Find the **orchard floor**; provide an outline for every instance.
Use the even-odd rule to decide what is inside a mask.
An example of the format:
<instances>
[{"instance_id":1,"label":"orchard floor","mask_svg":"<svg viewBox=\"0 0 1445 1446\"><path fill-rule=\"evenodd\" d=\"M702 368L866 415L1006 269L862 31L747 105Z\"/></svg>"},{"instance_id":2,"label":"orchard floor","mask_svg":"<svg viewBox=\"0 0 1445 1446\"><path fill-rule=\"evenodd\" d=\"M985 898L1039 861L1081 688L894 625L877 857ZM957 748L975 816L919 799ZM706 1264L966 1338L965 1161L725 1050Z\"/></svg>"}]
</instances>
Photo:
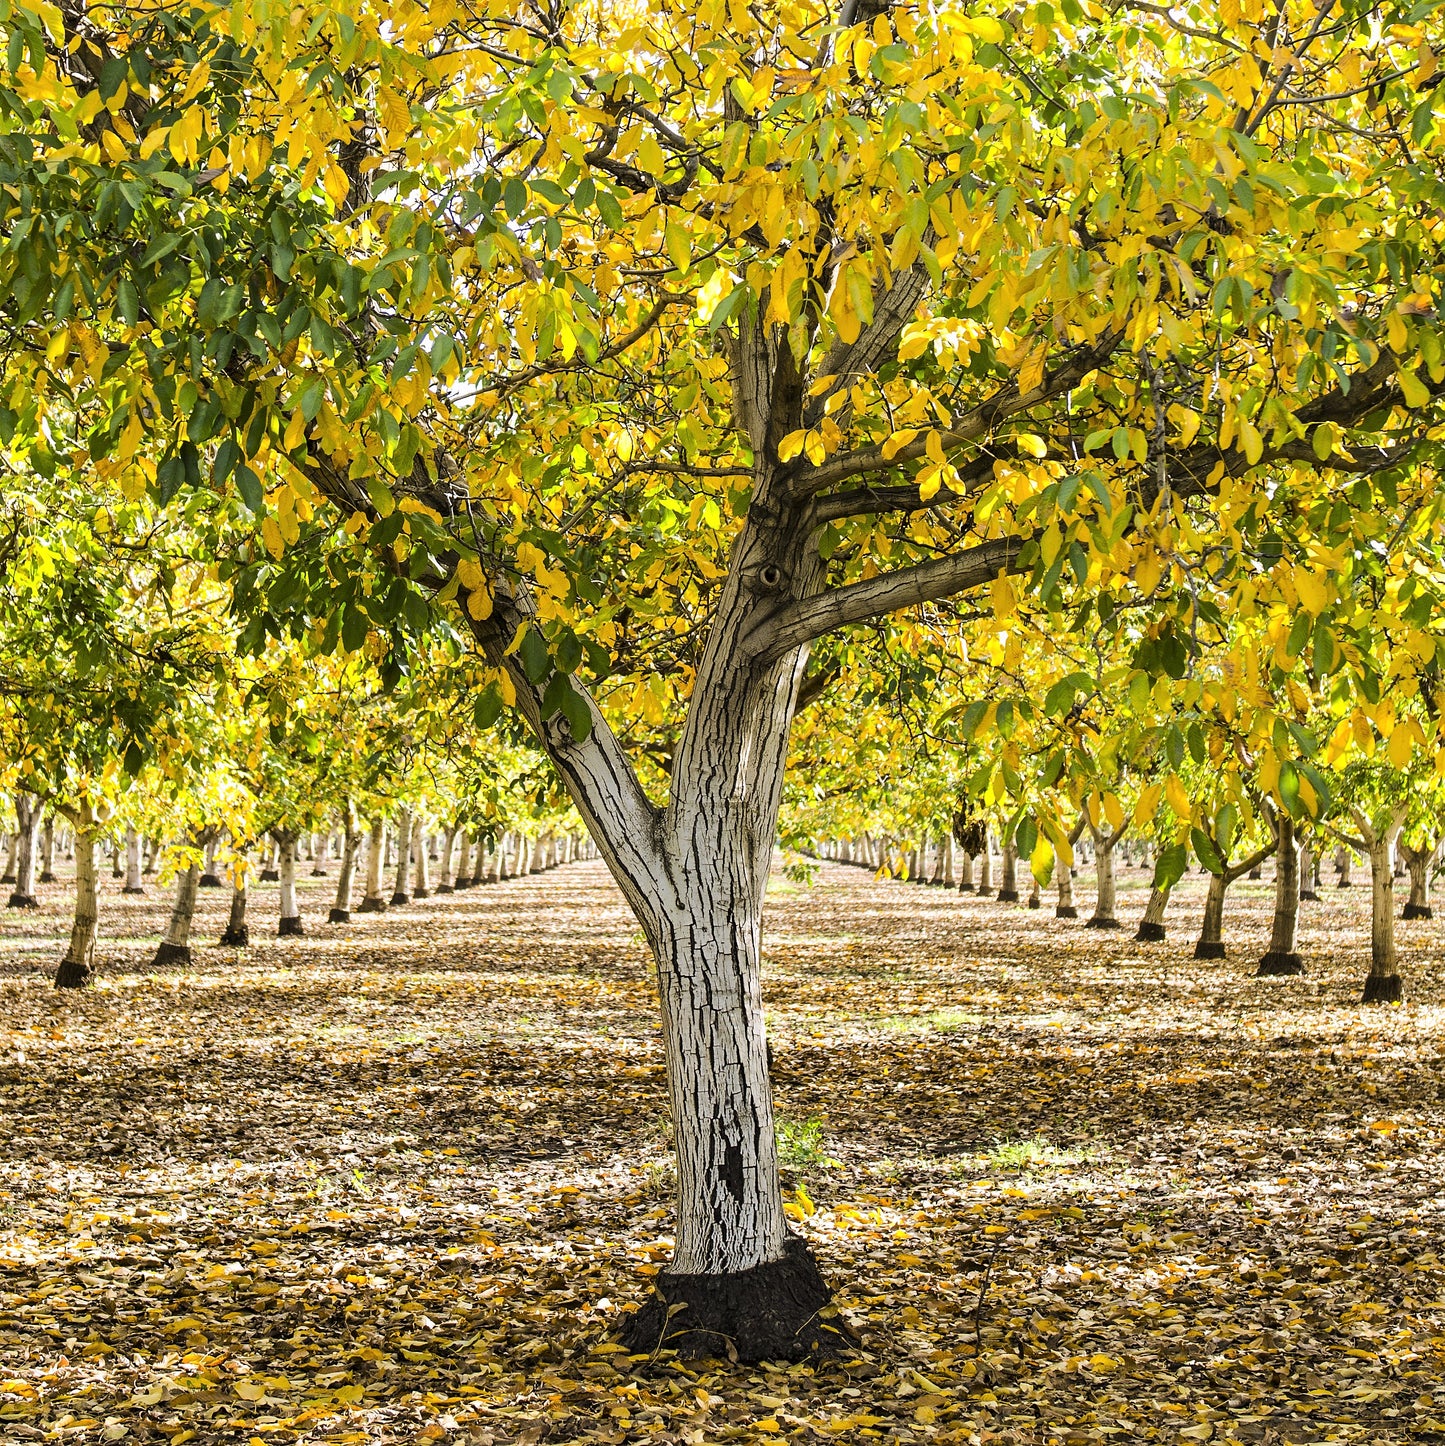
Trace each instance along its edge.
<instances>
[{"instance_id":1,"label":"orchard floor","mask_svg":"<svg viewBox=\"0 0 1445 1446\"><path fill-rule=\"evenodd\" d=\"M776 880L769 907L766 985L790 1202L864 1344L840 1366L758 1368L625 1358L609 1339L670 1249L669 1125L653 991L640 936L600 864L584 864L328 928L331 880L305 881L306 938L274 940L275 886L253 894L251 950L216 949L226 896L203 893L191 970L152 970L166 899L124 900L106 877L97 987L80 994L50 988L70 900L64 883L47 888L40 913L0 920L0 1440L199 1442L897 1442L1445 1441L1442 1127L1445 1123L1445 939L1437 924L1399 926L1408 1003L1367 1009L1356 1002L1366 966L1368 890L1334 891L1305 911L1306 978L1255 982L1270 886L1242 881L1230 892L1230 961L1196 965L1189 956L1203 894L1196 875L1175 893L1168 944L1134 945L1146 876L1125 874L1119 934L1094 932L1041 914L825 865L811 887Z\"/></svg>"}]
</instances>

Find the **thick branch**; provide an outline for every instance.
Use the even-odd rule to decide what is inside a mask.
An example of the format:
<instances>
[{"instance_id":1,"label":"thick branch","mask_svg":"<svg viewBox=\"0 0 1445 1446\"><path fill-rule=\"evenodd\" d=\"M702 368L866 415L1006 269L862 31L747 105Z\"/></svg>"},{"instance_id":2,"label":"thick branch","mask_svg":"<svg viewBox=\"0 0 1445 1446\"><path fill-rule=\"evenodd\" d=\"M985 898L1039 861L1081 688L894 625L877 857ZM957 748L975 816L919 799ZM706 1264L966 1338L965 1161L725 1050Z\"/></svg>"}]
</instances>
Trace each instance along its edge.
<instances>
[{"instance_id":1,"label":"thick branch","mask_svg":"<svg viewBox=\"0 0 1445 1446\"><path fill-rule=\"evenodd\" d=\"M744 640L744 649L760 663L767 663L839 627L964 592L993 581L1000 573L1020 571L1016 559L1027 538L1011 537L990 541L955 555L937 559L789 603L769 617Z\"/></svg>"}]
</instances>

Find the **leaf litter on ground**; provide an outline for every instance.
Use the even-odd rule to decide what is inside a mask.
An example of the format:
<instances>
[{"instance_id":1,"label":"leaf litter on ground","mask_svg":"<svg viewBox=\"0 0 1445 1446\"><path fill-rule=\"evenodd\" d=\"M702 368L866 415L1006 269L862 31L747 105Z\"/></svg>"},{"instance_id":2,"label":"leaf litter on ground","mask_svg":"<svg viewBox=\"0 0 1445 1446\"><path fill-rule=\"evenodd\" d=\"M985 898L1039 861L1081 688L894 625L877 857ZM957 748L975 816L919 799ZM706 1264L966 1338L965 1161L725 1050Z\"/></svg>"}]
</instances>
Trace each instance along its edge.
<instances>
[{"instance_id":1,"label":"leaf litter on ground","mask_svg":"<svg viewBox=\"0 0 1445 1446\"><path fill-rule=\"evenodd\" d=\"M1441 1127L1445 1093L1439 927L1400 925L1407 1005L1367 1008L1356 1003L1368 958L1367 890L1304 905L1304 979L1253 980L1268 931L1269 882L1231 890L1226 962L1189 958L1203 891L1194 875L1175 891L1168 943L1152 946L1009 906L827 865L812 888L784 887L769 899L765 984L789 1213L814 1246L863 1344L841 1364L750 1367L626 1357L610 1338L671 1252L667 1100L651 973L635 926L600 864L583 864L240 950L214 948L225 899L203 893L191 969L151 969L167 898L124 899L105 881L99 987L78 996L49 987L67 924L68 890L48 887L39 913L0 920L0 1440L327 1442L1155 1441L1366 1442L1445 1438ZM1141 912L1148 874L1124 871L1120 915ZM304 881L306 913L324 917L326 881ZM258 935L275 889L251 900Z\"/></svg>"}]
</instances>

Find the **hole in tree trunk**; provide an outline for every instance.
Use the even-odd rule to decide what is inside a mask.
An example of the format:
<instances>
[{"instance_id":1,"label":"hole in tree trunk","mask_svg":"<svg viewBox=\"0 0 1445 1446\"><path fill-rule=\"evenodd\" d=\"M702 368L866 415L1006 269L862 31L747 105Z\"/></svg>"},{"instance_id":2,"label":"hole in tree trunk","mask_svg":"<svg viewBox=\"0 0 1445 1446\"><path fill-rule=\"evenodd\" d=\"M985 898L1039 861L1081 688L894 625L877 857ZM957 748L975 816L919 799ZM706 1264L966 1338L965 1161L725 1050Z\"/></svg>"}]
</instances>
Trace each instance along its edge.
<instances>
[{"instance_id":1,"label":"hole in tree trunk","mask_svg":"<svg viewBox=\"0 0 1445 1446\"><path fill-rule=\"evenodd\" d=\"M724 1358L750 1363L766 1360L798 1360L838 1356L855 1348L854 1337L840 1317L825 1321L819 1313L830 1304L831 1294L804 1239L792 1235L785 1243L784 1258L745 1271L722 1275L661 1275L655 1278L655 1295L634 1314L621 1330L618 1340L634 1354L653 1354L662 1349L675 1350L683 1359Z\"/></svg>"}]
</instances>

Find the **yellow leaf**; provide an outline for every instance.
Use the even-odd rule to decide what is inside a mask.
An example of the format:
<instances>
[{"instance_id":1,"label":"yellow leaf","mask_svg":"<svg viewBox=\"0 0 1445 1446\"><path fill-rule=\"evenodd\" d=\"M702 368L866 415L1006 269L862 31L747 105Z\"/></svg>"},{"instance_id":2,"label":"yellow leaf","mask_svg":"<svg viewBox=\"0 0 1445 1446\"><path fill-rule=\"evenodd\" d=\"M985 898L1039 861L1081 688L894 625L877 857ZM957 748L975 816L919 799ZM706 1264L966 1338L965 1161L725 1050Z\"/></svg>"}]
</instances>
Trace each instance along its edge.
<instances>
[{"instance_id":1,"label":"yellow leaf","mask_svg":"<svg viewBox=\"0 0 1445 1446\"><path fill-rule=\"evenodd\" d=\"M274 559L278 559L283 555L284 545L279 526L275 518L269 515L262 521L262 532L263 540L268 551Z\"/></svg>"},{"instance_id":2,"label":"yellow leaf","mask_svg":"<svg viewBox=\"0 0 1445 1446\"><path fill-rule=\"evenodd\" d=\"M1043 379L1047 354L1047 341L1040 341L1031 351L1018 372L1018 390L1021 395L1026 395L1038 387ZM1040 452L1033 455L1044 455Z\"/></svg>"},{"instance_id":3,"label":"yellow leaf","mask_svg":"<svg viewBox=\"0 0 1445 1446\"><path fill-rule=\"evenodd\" d=\"M1104 796L1102 801L1103 811L1112 831L1116 832L1123 827L1125 818L1122 805L1116 794L1108 791Z\"/></svg>"},{"instance_id":4,"label":"yellow leaf","mask_svg":"<svg viewBox=\"0 0 1445 1446\"><path fill-rule=\"evenodd\" d=\"M475 620L485 620L491 616L493 609L493 600L488 588L484 584L469 588L467 603L469 615Z\"/></svg>"},{"instance_id":5,"label":"yellow leaf","mask_svg":"<svg viewBox=\"0 0 1445 1446\"><path fill-rule=\"evenodd\" d=\"M638 162L646 172L655 177L662 176L666 164L664 155L656 139L651 133L647 133L642 138L637 151Z\"/></svg>"},{"instance_id":6,"label":"yellow leaf","mask_svg":"<svg viewBox=\"0 0 1445 1446\"><path fill-rule=\"evenodd\" d=\"M1387 755L1392 766L1398 769L1403 768L1409 762L1414 746L1413 730L1410 725L1403 724L1396 727L1390 736L1387 749Z\"/></svg>"},{"instance_id":7,"label":"yellow leaf","mask_svg":"<svg viewBox=\"0 0 1445 1446\"><path fill-rule=\"evenodd\" d=\"M780 462L787 462L800 455L806 442L807 434L806 430L800 429L786 435L778 445L778 455Z\"/></svg>"},{"instance_id":8,"label":"yellow leaf","mask_svg":"<svg viewBox=\"0 0 1445 1446\"><path fill-rule=\"evenodd\" d=\"M1136 825L1144 824L1151 819L1156 809L1163 787L1157 783L1152 783L1145 786L1141 791L1133 813L1133 820Z\"/></svg>"},{"instance_id":9,"label":"yellow leaf","mask_svg":"<svg viewBox=\"0 0 1445 1446\"><path fill-rule=\"evenodd\" d=\"M1241 417L1238 424L1239 439L1248 461L1251 465L1257 464L1262 457L1263 447L1262 435L1253 423Z\"/></svg>"},{"instance_id":10,"label":"yellow leaf","mask_svg":"<svg viewBox=\"0 0 1445 1446\"><path fill-rule=\"evenodd\" d=\"M326 193L338 208L344 204L350 189L350 183L342 168L330 162L325 169L323 184Z\"/></svg>"},{"instance_id":11,"label":"yellow leaf","mask_svg":"<svg viewBox=\"0 0 1445 1446\"><path fill-rule=\"evenodd\" d=\"M1015 438L1015 442L1020 451L1035 458L1044 458L1047 454L1047 447L1044 441L1036 435L1028 433L1022 433Z\"/></svg>"},{"instance_id":12,"label":"yellow leaf","mask_svg":"<svg viewBox=\"0 0 1445 1446\"><path fill-rule=\"evenodd\" d=\"M1164 786L1164 794L1171 808L1180 819L1187 820L1191 817L1192 810L1188 795L1182 782L1176 774L1171 773L1166 780Z\"/></svg>"},{"instance_id":13,"label":"yellow leaf","mask_svg":"<svg viewBox=\"0 0 1445 1446\"><path fill-rule=\"evenodd\" d=\"M1428 388L1413 370L1401 368L1397 374L1400 386L1406 405L1412 408L1420 408L1429 405L1431 394Z\"/></svg>"},{"instance_id":14,"label":"yellow leaf","mask_svg":"<svg viewBox=\"0 0 1445 1446\"><path fill-rule=\"evenodd\" d=\"M926 440L926 453L929 459L941 466L946 461L940 434L937 430L930 430Z\"/></svg>"}]
</instances>

